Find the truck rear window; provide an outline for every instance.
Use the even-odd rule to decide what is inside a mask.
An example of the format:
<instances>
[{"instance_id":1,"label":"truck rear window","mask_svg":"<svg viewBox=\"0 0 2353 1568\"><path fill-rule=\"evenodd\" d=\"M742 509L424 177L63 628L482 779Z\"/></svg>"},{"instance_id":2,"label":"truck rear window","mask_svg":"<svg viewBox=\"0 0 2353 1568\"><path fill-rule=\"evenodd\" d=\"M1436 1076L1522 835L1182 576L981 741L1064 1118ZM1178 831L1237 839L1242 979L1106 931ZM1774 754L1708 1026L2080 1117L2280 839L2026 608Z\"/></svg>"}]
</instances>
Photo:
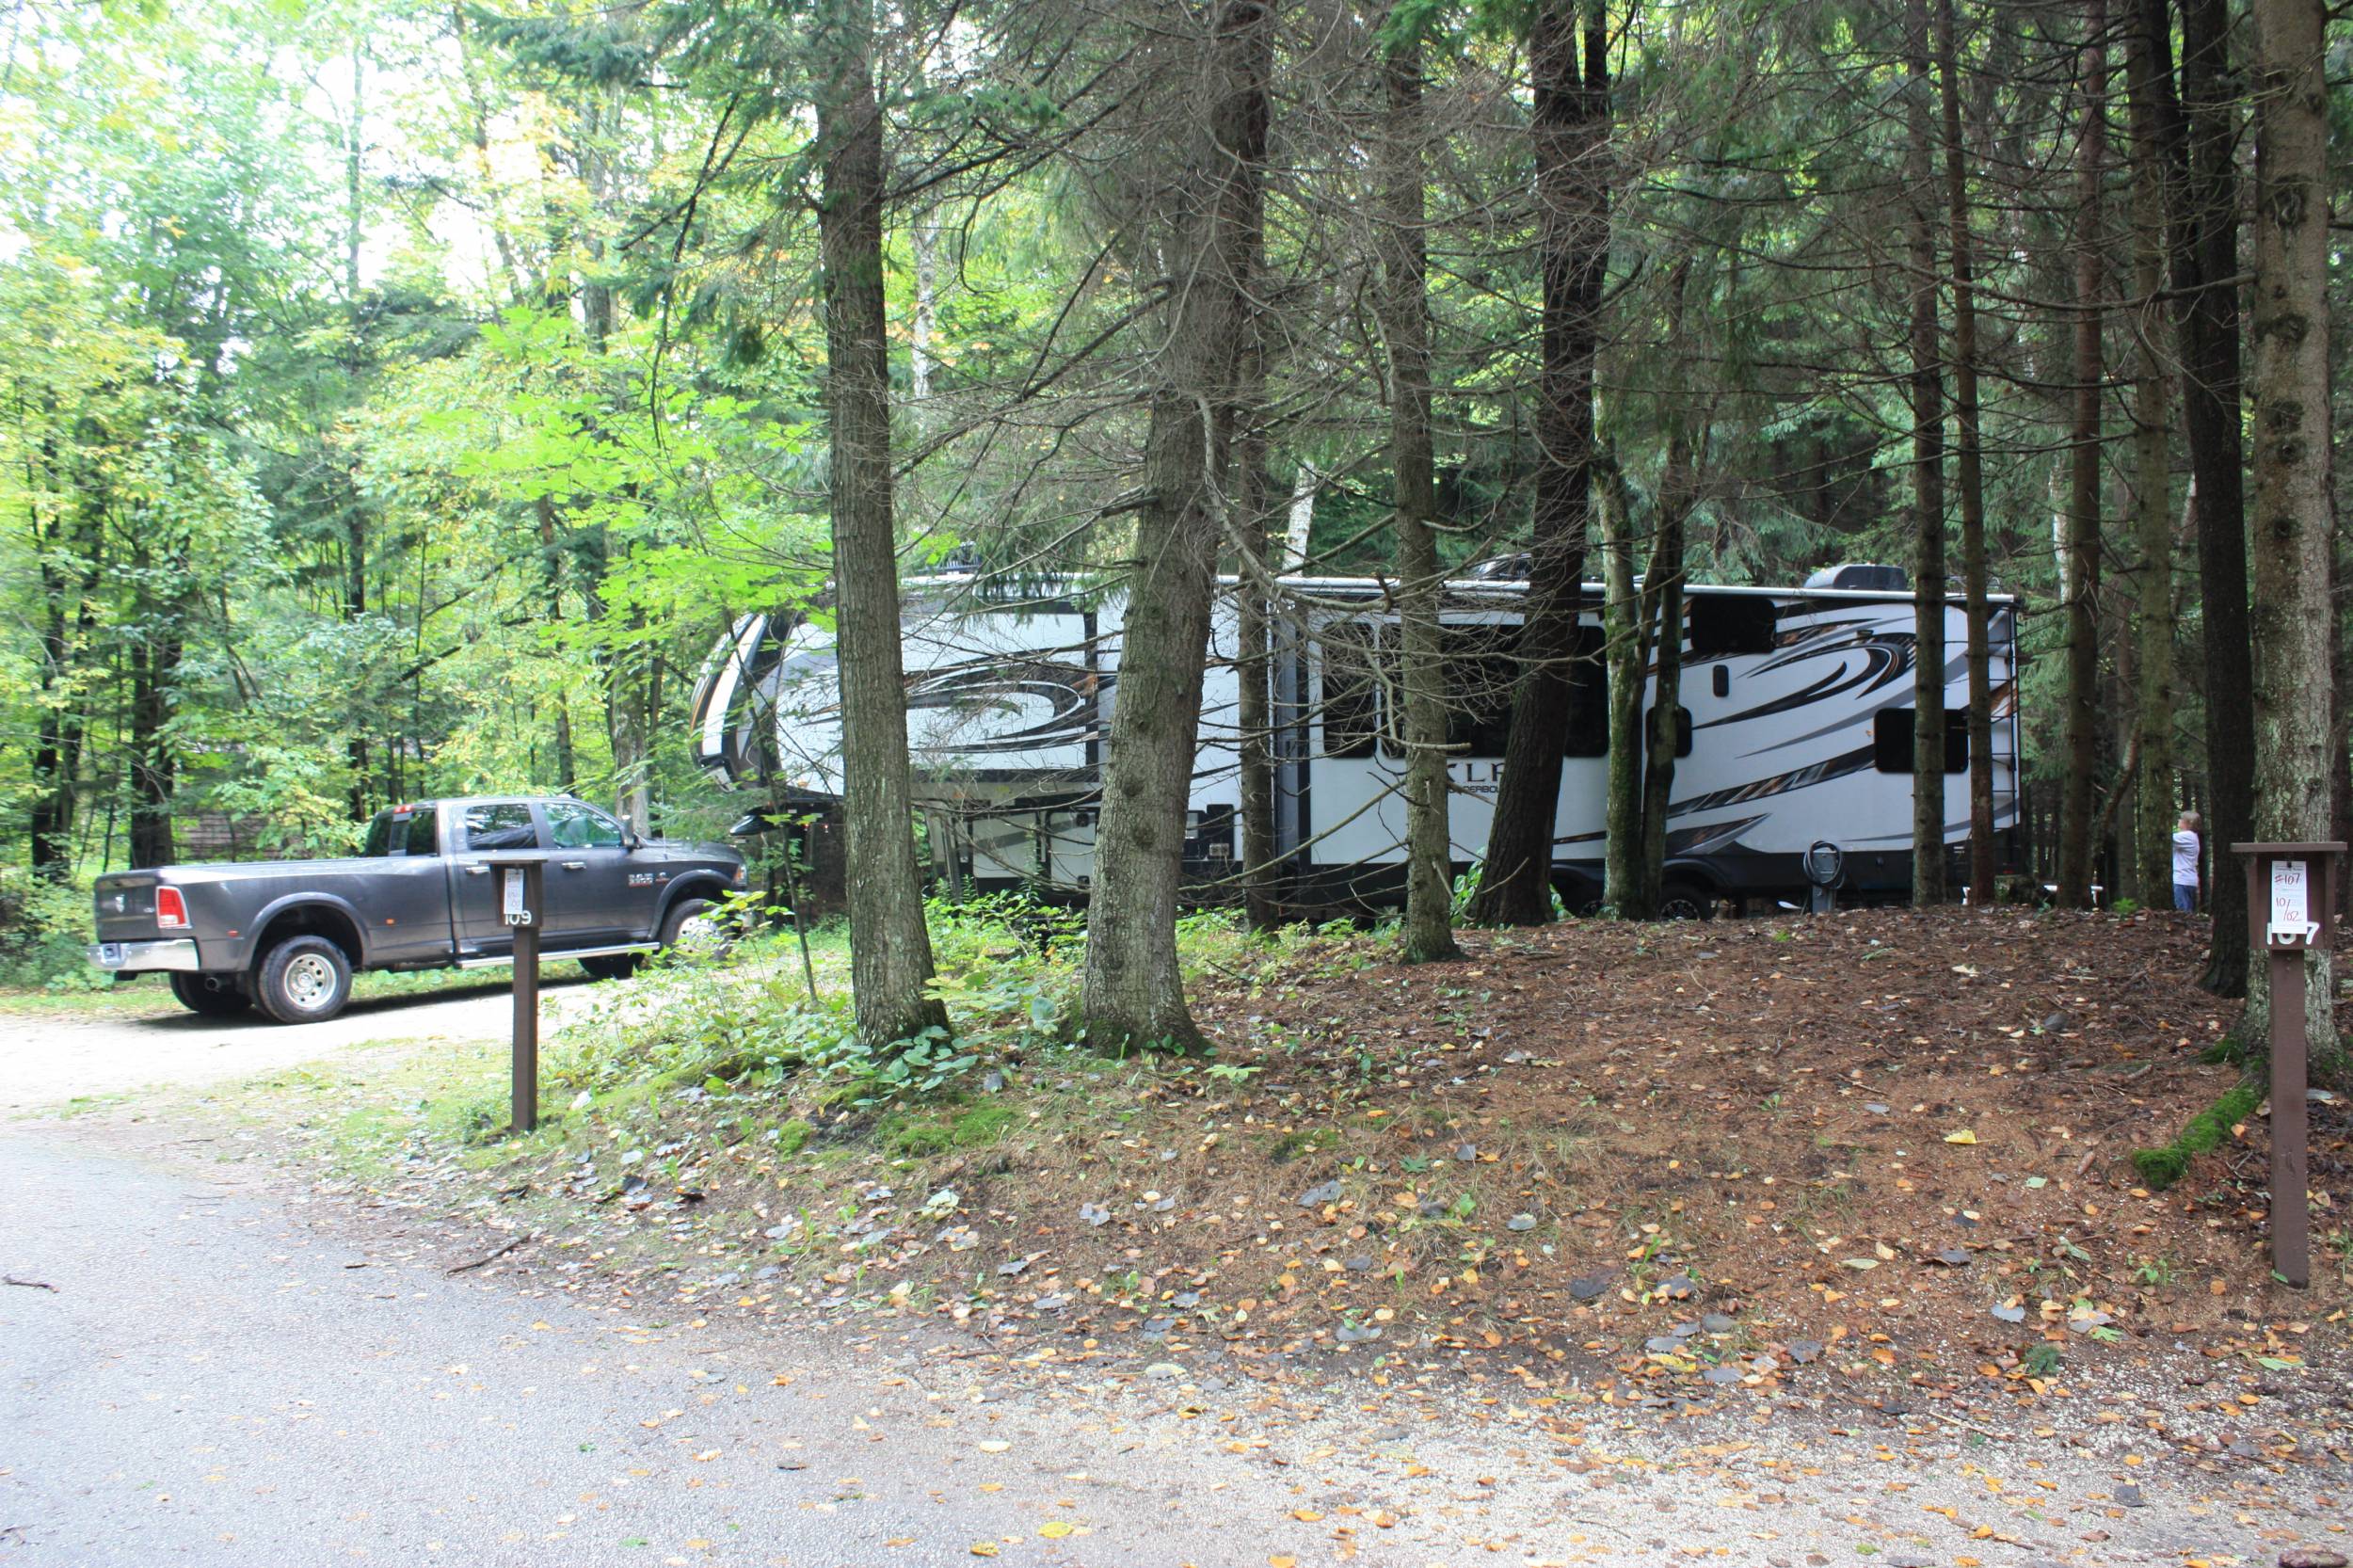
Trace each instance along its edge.
<instances>
[{"instance_id":1,"label":"truck rear window","mask_svg":"<svg viewBox=\"0 0 2353 1568\"><path fill-rule=\"evenodd\" d=\"M419 809L408 819L405 854L409 856L432 856L438 855L437 810L428 807Z\"/></svg>"},{"instance_id":2,"label":"truck rear window","mask_svg":"<svg viewBox=\"0 0 2353 1568\"><path fill-rule=\"evenodd\" d=\"M394 811L387 809L376 814L370 823L360 853L365 857L388 856L398 853L400 839Z\"/></svg>"}]
</instances>

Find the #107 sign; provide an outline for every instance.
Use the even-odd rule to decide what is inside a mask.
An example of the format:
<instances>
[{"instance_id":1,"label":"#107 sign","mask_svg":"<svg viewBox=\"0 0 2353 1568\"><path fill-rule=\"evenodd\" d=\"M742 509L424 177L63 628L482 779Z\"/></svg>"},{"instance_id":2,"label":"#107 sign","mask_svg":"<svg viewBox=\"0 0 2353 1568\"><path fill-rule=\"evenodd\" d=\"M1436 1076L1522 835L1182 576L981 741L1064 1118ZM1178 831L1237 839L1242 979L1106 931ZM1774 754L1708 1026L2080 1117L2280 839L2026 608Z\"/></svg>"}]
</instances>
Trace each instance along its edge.
<instances>
[{"instance_id":1,"label":"#107 sign","mask_svg":"<svg viewBox=\"0 0 2353 1568\"><path fill-rule=\"evenodd\" d=\"M2306 859L2273 859L2269 866L2269 910L2266 936L2271 945L2310 943L2319 936L2320 923L2312 918L2310 863Z\"/></svg>"}]
</instances>

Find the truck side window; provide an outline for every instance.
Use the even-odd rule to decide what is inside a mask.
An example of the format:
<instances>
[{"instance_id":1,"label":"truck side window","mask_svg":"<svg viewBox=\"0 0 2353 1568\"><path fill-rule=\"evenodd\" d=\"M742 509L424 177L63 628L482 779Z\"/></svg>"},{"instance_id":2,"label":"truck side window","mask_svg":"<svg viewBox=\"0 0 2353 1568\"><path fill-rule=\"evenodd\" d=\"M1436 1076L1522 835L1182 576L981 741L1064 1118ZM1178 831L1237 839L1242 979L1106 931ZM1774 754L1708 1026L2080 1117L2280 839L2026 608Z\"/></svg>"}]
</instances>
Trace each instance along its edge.
<instances>
[{"instance_id":1,"label":"truck side window","mask_svg":"<svg viewBox=\"0 0 2353 1568\"><path fill-rule=\"evenodd\" d=\"M601 812L577 802L551 801L543 808L547 815L552 846L559 849L619 848L625 840L618 824Z\"/></svg>"},{"instance_id":2,"label":"truck side window","mask_svg":"<svg viewBox=\"0 0 2353 1568\"><path fill-rule=\"evenodd\" d=\"M431 807L418 808L408 820L405 854L412 857L427 857L439 855L437 832L437 809Z\"/></svg>"},{"instance_id":3,"label":"truck side window","mask_svg":"<svg viewBox=\"0 0 2353 1568\"><path fill-rule=\"evenodd\" d=\"M536 834L528 806L518 801L471 805L465 810L464 824L466 848L472 851L518 850L537 848Z\"/></svg>"}]
</instances>

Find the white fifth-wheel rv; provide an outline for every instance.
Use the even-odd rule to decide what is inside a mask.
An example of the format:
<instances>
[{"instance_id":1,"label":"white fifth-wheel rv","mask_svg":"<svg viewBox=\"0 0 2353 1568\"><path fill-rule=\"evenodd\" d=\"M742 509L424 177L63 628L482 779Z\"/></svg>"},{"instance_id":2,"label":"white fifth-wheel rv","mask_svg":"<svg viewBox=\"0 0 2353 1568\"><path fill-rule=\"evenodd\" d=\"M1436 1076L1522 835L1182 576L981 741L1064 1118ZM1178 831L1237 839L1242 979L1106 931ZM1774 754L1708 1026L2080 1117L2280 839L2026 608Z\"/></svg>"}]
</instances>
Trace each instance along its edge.
<instances>
[{"instance_id":1,"label":"white fifth-wheel rv","mask_svg":"<svg viewBox=\"0 0 2353 1568\"><path fill-rule=\"evenodd\" d=\"M1898 568L1847 566L1819 572L1801 588L1688 586L1681 699L1689 720L1674 772L1667 845L1669 905L1679 912L1804 896L1806 853L1824 842L1841 851L1847 897L1891 900L1908 891L1912 862L1914 605ZM903 641L916 800L927 818L934 875L951 888L1083 897L1092 877L1104 751L1118 693L1125 589L1064 581L1012 583L973 572L904 583ZM1375 579L1287 578L1273 616L1271 735L1278 874L1286 904L1305 912L1365 908L1401 899L1405 807L1396 695L1397 619L1391 588ZM715 648L694 695L695 753L719 779L821 806L843 791L832 638L809 620L745 615ZM1486 843L1508 725L1524 581L1476 576L1449 584L1441 615L1450 690L1450 830L1457 871L1468 868ZM1231 891L1240 856L1239 616L1233 581L1219 584L1183 856L1205 899ZM1580 615L1555 839L1555 881L1571 908L1590 907L1601 885L1607 730L1600 588L1587 584ZM2003 870L2021 865L2015 600L1997 595L1991 613L1993 811ZM1965 614L1957 597L1946 601L1945 855L1967 839Z\"/></svg>"}]
</instances>

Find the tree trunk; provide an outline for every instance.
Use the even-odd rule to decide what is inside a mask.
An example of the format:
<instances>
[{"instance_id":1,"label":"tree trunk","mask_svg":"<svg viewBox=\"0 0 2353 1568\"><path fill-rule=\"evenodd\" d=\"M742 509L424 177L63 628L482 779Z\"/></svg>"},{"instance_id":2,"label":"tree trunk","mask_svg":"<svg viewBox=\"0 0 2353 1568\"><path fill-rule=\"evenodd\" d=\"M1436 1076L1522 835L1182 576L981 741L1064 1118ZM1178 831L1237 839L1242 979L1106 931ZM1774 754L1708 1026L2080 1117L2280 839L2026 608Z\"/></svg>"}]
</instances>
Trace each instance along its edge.
<instances>
[{"instance_id":1,"label":"tree trunk","mask_svg":"<svg viewBox=\"0 0 2353 1568\"><path fill-rule=\"evenodd\" d=\"M2140 761L2137 821L2128 826L2142 902L2163 909L2170 901L2170 838L2176 820L2173 742L2175 667L2173 540L2169 443L2169 409L2163 359L2157 350L2165 260L2163 170L2156 126L2157 56L2146 32L2144 16L2127 30L2134 217L2134 290L2137 297L2134 494L2139 572L2136 632L2138 676L2136 733Z\"/></svg>"},{"instance_id":2,"label":"tree trunk","mask_svg":"<svg viewBox=\"0 0 2353 1568\"><path fill-rule=\"evenodd\" d=\"M1516 692L1474 918L1485 923L1529 925L1551 919L1551 876L1575 642L1592 500L1593 373L1609 245L1609 98L1604 0L1583 0L1582 70L1579 61L1579 0L1540 0L1529 25L1534 108L1531 124L1542 281L1542 317L1538 401L1534 421L1539 464L1531 525L1530 574L1518 648L1525 672Z\"/></svg>"},{"instance_id":3,"label":"tree trunk","mask_svg":"<svg viewBox=\"0 0 2353 1568\"><path fill-rule=\"evenodd\" d=\"M1235 549L1241 558L1238 590L1238 763L1241 844L1241 880L1245 921L1251 931L1269 935L1281 924L1280 876L1275 834L1272 632L1276 605L1268 569L1271 495L1266 402L1268 332L1262 320L1265 273L1264 212L1266 116L1260 113L1244 131L1241 248L1244 256L1247 326L1241 344L1231 428L1234 447Z\"/></svg>"},{"instance_id":4,"label":"tree trunk","mask_svg":"<svg viewBox=\"0 0 2353 1568\"><path fill-rule=\"evenodd\" d=\"M1685 639L1686 524L1699 494L1698 462L1691 433L1695 424L1705 430L1704 417L1678 417L1670 429L1657 506L1657 533L1644 580L1644 625L1655 625L1656 673L1642 788L1642 884L1647 914L1657 914L1664 896L1667 830L1683 723L1679 691ZM1687 257L1678 263L1671 284L1670 334L1680 343L1690 263ZM1678 360L1683 374L1689 376L1692 364L1688 354Z\"/></svg>"},{"instance_id":5,"label":"tree trunk","mask_svg":"<svg viewBox=\"0 0 2353 1568\"><path fill-rule=\"evenodd\" d=\"M1164 186L1165 271L1171 283L1158 385L1151 397L1144 459L1147 500L1140 509L1104 777L1080 1010L1090 1048L1101 1053L1133 1048L1192 1051L1205 1043L1185 1003L1175 939L1186 806L1193 767L1220 521L1215 478L1225 471L1217 410L1230 403L1236 351L1247 315L1249 171L1265 136L1272 13L1265 0L1219 0L1211 18L1202 132L1176 153L1182 161Z\"/></svg>"},{"instance_id":6,"label":"tree trunk","mask_svg":"<svg viewBox=\"0 0 2353 1568\"><path fill-rule=\"evenodd\" d=\"M147 869L169 864L174 857L172 805L176 783L176 755L168 732L172 708L172 688L183 648L178 616L173 609L150 600L145 601L141 637L132 650L132 687L128 745L132 788L128 847L131 869ZM151 554L143 546L134 551L134 570L150 566Z\"/></svg>"},{"instance_id":7,"label":"tree trunk","mask_svg":"<svg viewBox=\"0 0 2353 1568\"><path fill-rule=\"evenodd\" d=\"M1953 288L1955 479L1961 536L1968 709L1969 888L1976 906L1992 907L1997 873L1993 817L1993 754L1990 649L1989 571L1983 480L1974 250L1961 104L1961 86L1954 0L1939 0L1937 33Z\"/></svg>"},{"instance_id":8,"label":"tree trunk","mask_svg":"<svg viewBox=\"0 0 2353 1568\"><path fill-rule=\"evenodd\" d=\"M1270 481L1263 406L1263 360L1242 377L1257 393L1244 396L1249 417L1236 434L1235 490L1239 525L1238 651L1237 655L1240 804L1242 863L1241 876L1245 922L1250 930L1263 935L1276 930L1281 920L1278 855L1275 839L1275 792L1273 761L1272 631L1274 603L1268 588ZM1251 354L1261 355L1263 346L1254 333Z\"/></svg>"},{"instance_id":9,"label":"tree trunk","mask_svg":"<svg viewBox=\"0 0 2353 1568\"><path fill-rule=\"evenodd\" d=\"M1641 718L1649 659L1647 617L1651 594L1637 587L1630 496L1611 455L1598 456L1595 510L1599 524L1607 686L1608 749L1605 767L1603 906L1617 919L1646 919L1654 909L1645 867L1643 766L1646 747Z\"/></svg>"},{"instance_id":10,"label":"tree trunk","mask_svg":"<svg viewBox=\"0 0 2353 1568\"><path fill-rule=\"evenodd\" d=\"M2251 652L2249 638L2239 364L2236 181L2236 95L2229 66L2229 0L2183 0L2182 91L2173 91L2169 0L2140 0L2144 32L2153 52L2156 133L2165 159L2171 281L2176 297L2183 417L2191 465L2202 629L2208 774L2205 838L2210 846L2243 840L2252 836L2254 744ZM2245 995L2249 956L2244 878L2215 856L2207 889L2212 926L2209 963L2201 984L2220 996Z\"/></svg>"},{"instance_id":11,"label":"tree trunk","mask_svg":"<svg viewBox=\"0 0 2353 1568\"><path fill-rule=\"evenodd\" d=\"M2324 839L2331 823L2330 712L2326 700L2330 647L2328 358L2329 185L2323 7L2319 0L2255 0L2257 90L2252 315L2254 371L2253 725L2256 742L2255 835L2265 840L2301 841ZM2311 1037L2324 1051L2335 1043L2328 955L2316 949L2308 954L2307 1010Z\"/></svg>"},{"instance_id":12,"label":"tree trunk","mask_svg":"<svg viewBox=\"0 0 2353 1568\"><path fill-rule=\"evenodd\" d=\"M560 623L563 616L561 557L557 515L552 500L542 494L535 503L545 603L542 614L551 626ZM575 791L577 783L576 760L567 692L560 687L554 695L555 712L554 728L558 788L565 793Z\"/></svg>"},{"instance_id":13,"label":"tree trunk","mask_svg":"<svg viewBox=\"0 0 2353 1568\"><path fill-rule=\"evenodd\" d=\"M1935 237L1938 199L1931 121L1930 45L1927 0L1908 0L1908 182L1911 197L1911 393L1913 456L1914 711L1912 904L1922 908L1943 904L1946 897L1945 735L1945 443Z\"/></svg>"},{"instance_id":14,"label":"tree trunk","mask_svg":"<svg viewBox=\"0 0 2353 1568\"><path fill-rule=\"evenodd\" d=\"M1421 47L1418 36L1395 40L1384 66L1386 120L1377 152L1384 196L1382 326L1388 352L1401 673L1404 712L1407 899L1400 954L1408 964L1461 958L1452 935L1447 683L1439 622L1443 578L1433 520L1435 505L1432 410L1433 392L1428 309Z\"/></svg>"},{"instance_id":15,"label":"tree trunk","mask_svg":"<svg viewBox=\"0 0 2353 1568\"><path fill-rule=\"evenodd\" d=\"M2063 700L2065 770L2063 774L2057 901L2063 907L2089 907L2094 861L2093 824L2099 712L2098 597L2100 574L2102 319L2099 305L2104 278L2100 212L2105 145L2106 0L2088 0L2082 65L2083 101L2076 152L2075 300L2071 374L2073 388L2063 587L2067 678Z\"/></svg>"},{"instance_id":16,"label":"tree trunk","mask_svg":"<svg viewBox=\"0 0 2353 1568\"><path fill-rule=\"evenodd\" d=\"M928 990L934 972L913 839L894 526L882 234L883 127L872 82L870 0L851 0L838 10L829 75L819 106L819 138L823 152L820 222L827 352L825 400L830 425L831 499L844 776L844 817L854 1002L860 1039L875 1048L947 1023L944 1006Z\"/></svg>"}]
</instances>

